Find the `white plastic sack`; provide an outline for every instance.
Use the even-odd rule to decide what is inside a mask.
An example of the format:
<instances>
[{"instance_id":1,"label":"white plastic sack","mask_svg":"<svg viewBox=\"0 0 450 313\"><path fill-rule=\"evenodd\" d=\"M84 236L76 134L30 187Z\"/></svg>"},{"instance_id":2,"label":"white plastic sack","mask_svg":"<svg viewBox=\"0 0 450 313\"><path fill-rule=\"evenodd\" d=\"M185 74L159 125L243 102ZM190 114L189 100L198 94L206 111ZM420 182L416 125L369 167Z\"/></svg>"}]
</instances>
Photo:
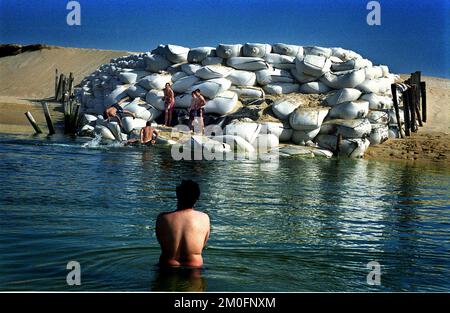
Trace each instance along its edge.
<instances>
[{"instance_id":1,"label":"white plastic sack","mask_svg":"<svg viewBox=\"0 0 450 313\"><path fill-rule=\"evenodd\" d=\"M277 44L273 45L273 53L290 56L295 57L298 55L303 55L303 46L285 44L281 43Z\"/></svg>"},{"instance_id":2,"label":"white plastic sack","mask_svg":"<svg viewBox=\"0 0 450 313\"><path fill-rule=\"evenodd\" d=\"M333 106L337 104L349 101L354 101L360 98L361 94L363 94L359 90L352 88L343 88L329 95L325 98L324 103L330 106Z\"/></svg>"},{"instance_id":3,"label":"white plastic sack","mask_svg":"<svg viewBox=\"0 0 450 313\"><path fill-rule=\"evenodd\" d=\"M391 97L383 96L378 95L374 93L369 93L361 96L361 99L369 102L369 107L372 111L373 110L392 109L393 105L393 101Z\"/></svg>"},{"instance_id":4,"label":"white plastic sack","mask_svg":"<svg viewBox=\"0 0 450 313\"><path fill-rule=\"evenodd\" d=\"M271 45L267 44L255 43L245 43L242 49L242 55L246 57L258 57L262 58L271 52L272 48Z\"/></svg>"},{"instance_id":5,"label":"white plastic sack","mask_svg":"<svg viewBox=\"0 0 450 313\"><path fill-rule=\"evenodd\" d=\"M155 89L149 91L146 96L146 102L155 108L161 111L164 111L165 109L165 104L163 99L164 97L164 91Z\"/></svg>"},{"instance_id":6,"label":"white plastic sack","mask_svg":"<svg viewBox=\"0 0 450 313\"><path fill-rule=\"evenodd\" d=\"M138 74L137 73L129 72L121 72L119 75L119 79L120 79L122 83L127 84L133 84L135 83L138 76Z\"/></svg>"},{"instance_id":7,"label":"white plastic sack","mask_svg":"<svg viewBox=\"0 0 450 313\"><path fill-rule=\"evenodd\" d=\"M368 101L360 100L354 101L349 101L338 104L331 108L329 112L329 117L336 119L355 119L359 118L360 119L366 117L369 111L369 105Z\"/></svg>"},{"instance_id":8,"label":"white plastic sack","mask_svg":"<svg viewBox=\"0 0 450 313\"><path fill-rule=\"evenodd\" d=\"M241 54L242 45L240 44L219 44L216 49L216 55L221 58L226 59L233 57L239 57Z\"/></svg>"},{"instance_id":9,"label":"white plastic sack","mask_svg":"<svg viewBox=\"0 0 450 313\"><path fill-rule=\"evenodd\" d=\"M327 58L323 56L314 55L309 54L303 57L305 58L296 57L296 68L298 72L306 74L310 76L319 77L326 73L330 71L331 65L331 61Z\"/></svg>"},{"instance_id":10,"label":"white plastic sack","mask_svg":"<svg viewBox=\"0 0 450 313\"><path fill-rule=\"evenodd\" d=\"M96 125L94 130L95 134L101 135L102 139L109 140L115 140L115 138L112 132L106 126L100 125Z\"/></svg>"},{"instance_id":11,"label":"white plastic sack","mask_svg":"<svg viewBox=\"0 0 450 313\"><path fill-rule=\"evenodd\" d=\"M258 82L258 84L264 86L273 83L294 83L294 79L293 78L290 74L290 72L284 70L278 69L265 69L256 72L256 78Z\"/></svg>"},{"instance_id":12,"label":"white plastic sack","mask_svg":"<svg viewBox=\"0 0 450 313\"><path fill-rule=\"evenodd\" d=\"M131 85L126 91L127 94L133 99L145 96L147 94L147 90L144 88L138 85Z\"/></svg>"},{"instance_id":13,"label":"white plastic sack","mask_svg":"<svg viewBox=\"0 0 450 313\"><path fill-rule=\"evenodd\" d=\"M127 85L122 85L120 86L119 86L110 93L104 100L104 106L107 107L112 105L118 102L124 98L127 97L127 92L125 91L129 88L128 87Z\"/></svg>"},{"instance_id":14,"label":"white plastic sack","mask_svg":"<svg viewBox=\"0 0 450 313\"><path fill-rule=\"evenodd\" d=\"M257 123L239 122L235 122L237 123L232 123L227 125L224 129L225 134L228 135L238 136L244 139L252 145L256 138L259 134L261 129L261 125Z\"/></svg>"},{"instance_id":15,"label":"white plastic sack","mask_svg":"<svg viewBox=\"0 0 450 313\"><path fill-rule=\"evenodd\" d=\"M228 144L232 149L232 150L245 153L252 153L256 150L255 149L252 144L251 144L243 138L239 136L229 135L224 135L222 136L216 136L211 138L214 139L214 140Z\"/></svg>"},{"instance_id":16,"label":"white plastic sack","mask_svg":"<svg viewBox=\"0 0 450 313\"><path fill-rule=\"evenodd\" d=\"M371 68L373 64L372 63L372 62L366 59L353 59L355 60L350 60L340 63L336 64L332 64L331 69L331 70L335 72L352 70L356 70L364 68Z\"/></svg>"},{"instance_id":17,"label":"white plastic sack","mask_svg":"<svg viewBox=\"0 0 450 313\"><path fill-rule=\"evenodd\" d=\"M175 102L174 107L177 108L185 108L185 109L190 107L192 102L192 97L191 93L185 93L175 97Z\"/></svg>"},{"instance_id":18,"label":"white plastic sack","mask_svg":"<svg viewBox=\"0 0 450 313\"><path fill-rule=\"evenodd\" d=\"M190 49L188 53L187 60L190 63L198 63L202 62L205 58L216 55L215 54L215 49L211 47L198 47L196 48Z\"/></svg>"},{"instance_id":19,"label":"white plastic sack","mask_svg":"<svg viewBox=\"0 0 450 313\"><path fill-rule=\"evenodd\" d=\"M373 123L372 128L370 135L368 139L369 139L371 145L377 145L382 143L386 141L389 137L389 129L387 125L385 124L374 124Z\"/></svg>"},{"instance_id":20,"label":"white plastic sack","mask_svg":"<svg viewBox=\"0 0 450 313\"><path fill-rule=\"evenodd\" d=\"M227 77L228 81L229 79L233 85L240 86L254 86L256 82L256 74L252 72L239 70L234 70L234 71L230 73Z\"/></svg>"},{"instance_id":21,"label":"white plastic sack","mask_svg":"<svg viewBox=\"0 0 450 313\"><path fill-rule=\"evenodd\" d=\"M222 65L224 63L224 59L220 57L207 57L200 63L204 66L211 65Z\"/></svg>"},{"instance_id":22,"label":"white plastic sack","mask_svg":"<svg viewBox=\"0 0 450 313\"><path fill-rule=\"evenodd\" d=\"M181 72L177 72L172 75L172 81L175 82L180 79L189 75L183 71L179 71Z\"/></svg>"},{"instance_id":23,"label":"white plastic sack","mask_svg":"<svg viewBox=\"0 0 450 313\"><path fill-rule=\"evenodd\" d=\"M260 135L263 134L271 134L275 136L279 139L280 142L285 142L289 141L292 136L293 131L288 124L286 124L275 122L265 122L261 124L261 128Z\"/></svg>"},{"instance_id":24,"label":"white plastic sack","mask_svg":"<svg viewBox=\"0 0 450 313\"><path fill-rule=\"evenodd\" d=\"M133 117L127 116L122 119L123 130L128 134L135 129L140 129L146 126L147 121L142 119L137 118L133 119Z\"/></svg>"},{"instance_id":25,"label":"white plastic sack","mask_svg":"<svg viewBox=\"0 0 450 313\"><path fill-rule=\"evenodd\" d=\"M320 128L315 128L317 129L309 130L294 130L291 139L292 142L298 145L306 145L307 142L312 140L319 134Z\"/></svg>"},{"instance_id":26,"label":"white plastic sack","mask_svg":"<svg viewBox=\"0 0 450 313\"><path fill-rule=\"evenodd\" d=\"M290 70L292 75L298 82L303 83L307 83L316 81L319 78L311 76L307 75L302 72L298 72L296 68L294 68Z\"/></svg>"},{"instance_id":27,"label":"white plastic sack","mask_svg":"<svg viewBox=\"0 0 450 313\"><path fill-rule=\"evenodd\" d=\"M182 71L186 73L188 75L195 75L196 71L203 67L197 64L193 64L185 63L186 64L182 64L181 67Z\"/></svg>"},{"instance_id":28,"label":"white plastic sack","mask_svg":"<svg viewBox=\"0 0 450 313\"><path fill-rule=\"evenodd\" d=\"M140 80L139 79L138 85L139 85L148 90L155 89L162 89L164 88L166 83L171 83L171 75L169 74L152 74L150 75L145 77Z\"/></svg>"},{"instance_id":29,"label":"white plastic sack","mask_svg":"<svg viewBox=\"0 0 450 313\"><path fill-rule=\"evenodd\" d=\"M363 57L353 51L337 47L338 48L332 48L332 56L338 57L340 59L345 62L346 61L356 59L360 59Z\"/></svg>"},{"instance_id":30,"label":"white plastic sack","mask_svg":"<svg viewBox=\"0 0 450 313\"><path fill-rule=\"evenodd\" d=\"M289 70L295 68L295 57L291 56L284 55L272 53L268 53L264 58L265 60L275 68L281 69L285 69Z\"/></svg>"},{"instance_id":31,"label":"white plastic sack","mask_svg":"<svg viewBox=\"0 0 450 313\"><path fill-rule=\"evenodd\" d=\"M214 79L203 81L197 84L192 86L189 90L190 92L196 89L200 89L202 95L210 99L214 98L219 94L227 90L231 87L231 82L228 80L224 78L218 78Z\"/></svg>"},{"instance_id":32,"label":"white plastic sack","mask_svg":"<svg viewBox=\"0 0 450 313\"><path fill-rule=\"evenodd\" d=\"M387 125L389 122L389 115L387 112L383 111L378 111L372 110L368 113L367 118L372 124L382 124Z\"/></svg>"},{"instance_id":33,"label":"white plastic sack","mask_svg":"<svg viewBox=\"0 0 450 313\"><path fill-rule=\"evenodd\" d=\"M321 83L322 82L331 88L337 89L348 88L354 88L364 82L366 76L364 68L359 70L339 73L325 73L321 79Z\"/></svg>"},{"instance_id":34,"label":"white plastic sack","mask_svg":"<svg viewBox=\"0 0 450 313\"><path fill-rule=\"evenodd\" d=\"M327 115L329 110L325 108L307 108L299 107L294 111L290 114L289 119L290 126L295 130L312 130L319 129L324 119Z\"/></svg>"},{"instance_id":35,"label":"white plastic sack","mask_svg":"<svg viewBox=\"0 0 450 313\"><path fill-rule=\"evenodd\" d=\"M164 56L152 54L153 55L148 55L144 56L144 58L146 66L146 70L151 72L158 73L158 72L166 70L171 64L170 63Z\"/></svg>"},{"instance_id":36,"label":"white plastic sack","mask_svg":"<svg viewBox=\"0 0 450 313\"><path fill-rule=\"evenodd\" d=\"M300 85L299 84L287 83L272 83L263 87L264 91L269 94L288 94L290 93L299 92Z\"/></svg>"},{"instance_id":37,"label":"white plastic sack","mask_svg":"<svg viewBox=\"0 0 450 313\"><path fill-rule=\"evenodd\" d=\"M337 128L337 134L341 134L345 138L358 138L367 137L370 133L372 128L371 124L368 119L356 119L352 120L334 120Z\"/></svg>"},{"instance_id":38,"label":"white plastic sack","mask_svg":"<svg viewBox=\"0 0 450 313\"><path fill-rule=\"evenodd\" d=\"M204 66L200 68L195 72L195 76L205 80L217 78L224 78L231 74L234 70L234 69L229 67L218 65L207 65L209 66Z\"/></svg>"},{"instance_id":39,"label":"white plastic sack","mask_svg":"<svg viewBox=\"0 0 450 313\"><path fill-rule=\"evenodd\" d=\"M257 71L260 70L269 68L269 64L263 59L262 58L250 57L232 57L227 60L227 65L239 70Z\"/></svg>"},{"instance_id":40,"label":"white plastic sack","mask_svg":"<svg viewBox=\"0 0 450 313\"><path fill-rule=\"evenodd\" d=\"M177 80L172 86L172 90L177 93L183 93L187 91L195 84L200 80L197 76L191 75L184 77Z\"/></svg>"},{"instance_id":41,"label":"white plastic sack","mask_svg":"<svg viewBox=\"0 0 450 313\"><path fill-rule=\"evenodd\" d=\"M311 46L307 47L304 47L304 54L307 55L324 56L325 58L329 58L332 54L332 50L329 48L322 47L316 46Z\"/></svg>"},{"instance_id":42,"label":"white plastic sack","mask_svg":"<svg viewBox=\"0 0 450 313\"><path fill-rule=\"evenodd\" d=\"M261 152L265 152L275 148L279 146L279 141L278 137L272 134L262 134L260 133L256 138L254 142L253 141L253 145L256 151Z\"/></svg>"},{"instance_id":43,"label":"white plastic sack","mask_svg":"<svg viewBox=\"0 0 450 313\"><path fill-rule=\"evenodd\" d=\"M299 90L301 93L310 94L321 94L329 92L331 90L328 86L323 83L319 81L312 81L314 82L305 83L301 85Z\"/></svg>"},{"instance_id":44,"label":"white plastic sack","mask_svg":"<svg viewBox=\"0 0 450 313\"><path fill-rule=\"evenodd\" d=\"M243 87L234 86L236 87L231 87L229 90L237 94L239 98L263 98L265 97L265 93L263 89L258 87L254 87L248 86L249 87L241 86Z\"/></svg>"},{"instance_id":45,"label":"white plastic sack","mask_svg":"<svg viewBox=\"0 0 450 313\"><path fill-rule=\"evenodd\" d=\"M205 113L210 114L215 114L224 115L228 114L236 109L238 105L238 97L236 93L230 91L226 91L219 94L213 99L208 101L207 102L204 108L205 109Z\"/></svg>"},{"instance_id":46,"label":"white plastic sack","mask_svg":"<svg viewBox=\"0 0 450 313\"><path fill-rule=\"evenodd\" d=\"M301 103L294 103L287 100L278 100L273 103L271 107L273 112L277 118L281 120L285 120L289 118L289 115L299 107Z\"/></svg>"},{"instance_id":47,"label":"white plastic sack","mask_svg":"<svg viewBox=\"0 0 450 313\"><path fill-rule=\"evenodd\" d=\"M189 48L181 47L183 46L173 45L170 44L165 46L165 55L167 59L173 63L180 63L187 62L187 57L189 52Z\"/></svg>"}]
</instances>

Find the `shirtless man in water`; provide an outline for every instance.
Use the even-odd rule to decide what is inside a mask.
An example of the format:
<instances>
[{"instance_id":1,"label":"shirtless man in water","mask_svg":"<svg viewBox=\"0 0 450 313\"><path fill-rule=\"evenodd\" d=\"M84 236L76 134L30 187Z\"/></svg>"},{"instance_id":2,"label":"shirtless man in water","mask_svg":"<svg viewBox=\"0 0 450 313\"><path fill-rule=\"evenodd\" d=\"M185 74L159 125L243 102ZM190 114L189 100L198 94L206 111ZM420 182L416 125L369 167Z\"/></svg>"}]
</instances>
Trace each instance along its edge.
<instances>
[{"instance_id":1,"label":"shirtless man in water","mask_svg":"<svg viewBox=\"0 0 450 313\"><path fill-rule=\"evenodd\" d=\"M139 138L133 138L126 141L126 144L129 144L138 142L142 144L146 144L151 143L152 145L156 143L156 139L159 135L158 131L151 126L151 122L147 122L145 127L141 129L139 134ZM155 135L155 137L152 136Z\"/></svg>"},{"instance_id":2,"label":"shirtless man in water","mask_svg":"<svg viewBox=\"0 0 450 313\"><path fill-rule=\"evenodd\" d=\"M205 213L194 210L193 206L200 196L200 190L198 184L190 180L183 180L181 184L177 187L176 191L178 202L176 211L161 213L158 217L156 223L156 235L162 251L159 261L160 266L164 266L175 267L179 266L194 267L201 267L203 264L202 251L209 237L210 229L210 223L209 216Z\"/></svg>"}]
</instances>

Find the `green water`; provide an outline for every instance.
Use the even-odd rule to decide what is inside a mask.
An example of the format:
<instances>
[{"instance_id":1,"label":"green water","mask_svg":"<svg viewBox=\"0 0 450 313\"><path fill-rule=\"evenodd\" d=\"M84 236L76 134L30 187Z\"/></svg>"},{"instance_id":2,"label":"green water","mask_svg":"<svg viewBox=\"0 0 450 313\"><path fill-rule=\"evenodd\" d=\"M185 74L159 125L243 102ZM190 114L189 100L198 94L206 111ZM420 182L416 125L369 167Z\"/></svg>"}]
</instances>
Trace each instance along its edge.
<instances>
[{"instance_id":1,"label":"green water","mask_svg":"<svg viewBox=\"0 0 450 313\"><path fill-rule=\"evenodd\" d=\"M257 291L450 291L450 261L450 171L439 167L361 160L280 158L278 167L266 167L258 161L173 161L168 150L155 148L107 147L92 149L83 147L84 139L27 137L0 135L0 174L2 185L0 200L0 290L35 290L150 291L154 290ZM159 248L154 232L155 217L162 211L174 209L176 204L174 189L181 179L191 178L200 184L202 194L197 208L210 214L212 225L211 237L204 253L205 266L200 273L161 272L156 265L159 255ZM68 286L66 282L66 264L73 259L81 264L81 286ZM366 266L369 261L377 261L381 266L381 285L369 285L366 278L369 271Z\"/></svg>"}]
</instances>

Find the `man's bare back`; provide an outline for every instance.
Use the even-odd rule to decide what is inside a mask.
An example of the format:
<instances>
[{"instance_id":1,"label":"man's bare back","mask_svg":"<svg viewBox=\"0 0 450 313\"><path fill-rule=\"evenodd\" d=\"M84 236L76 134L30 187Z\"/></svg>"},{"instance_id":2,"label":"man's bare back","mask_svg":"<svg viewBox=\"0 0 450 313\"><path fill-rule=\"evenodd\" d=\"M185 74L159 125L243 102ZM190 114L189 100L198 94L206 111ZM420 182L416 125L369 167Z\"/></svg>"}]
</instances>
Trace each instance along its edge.
<instances>
[{"instance_id":1,"label":"man's bare back","mask_svg":"<svg viewBox=\"0 0 450 313\"><path fill-rule=\"evenodd\" d=\"M210 220L208 214L194 210L193 206L197 200L200 194L198 185L192 181L183 181L181 185L177 187L178 209L172 212L161 213L158 217L156 223L156 235L161 247L160 265L165 266L177 266L200 267L203 265L202 251L209 237L210 229Z\"/></svg>"}]
</instances>

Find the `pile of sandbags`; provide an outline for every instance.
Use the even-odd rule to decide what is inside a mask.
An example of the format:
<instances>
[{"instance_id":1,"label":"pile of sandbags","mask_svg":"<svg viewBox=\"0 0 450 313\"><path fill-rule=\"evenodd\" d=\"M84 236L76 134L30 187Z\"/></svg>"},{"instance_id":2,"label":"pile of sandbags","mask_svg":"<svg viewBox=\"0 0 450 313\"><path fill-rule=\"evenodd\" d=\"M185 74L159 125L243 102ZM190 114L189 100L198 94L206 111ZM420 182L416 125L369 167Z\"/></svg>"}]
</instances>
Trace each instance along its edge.
<instances>
[{"instance_id":1,"label":"pile of sandbags","mask_svg":"<svg viewBox=\"0 0 450 313\"><path fill-rule=\"evenodd\" d=\"M263 98L268 94L287 94L291 93L324 94L326 108L317 108L306 111L298 104L281 101L271 106L275 116L280 119L281 132L278 140L304 144L313 140L319 135L337 135L339 129L345 129L343 125L339 124L341 120L364 120L373 126L368 135L372 144L381 143L387 138L386 134L398 134L396 123L393 119L391 85L398 79L396 75L390 74L387 66L374 64L355 52L339 48L330 48L284 44L247 43L243 44L220 44L216 47L204 47L190 48L173 45L161 45L150 52L131 55L113 59L82 80L77 92L84 113L99 115L109 106L118 102L139 104L145 111L137 108L141 120L153 121L164 111L163 90L166 83L171 83L175 94L175 108L180 109L190 108L191 100L191 92L198 88L208 101L204 113L216 116L225 116L237 110L240 106L239 100L250 98ZM307 116L314 118L314 123L303 125ZM386 123L386 113L390 118Z\"/></svg>"}]
</instances>

